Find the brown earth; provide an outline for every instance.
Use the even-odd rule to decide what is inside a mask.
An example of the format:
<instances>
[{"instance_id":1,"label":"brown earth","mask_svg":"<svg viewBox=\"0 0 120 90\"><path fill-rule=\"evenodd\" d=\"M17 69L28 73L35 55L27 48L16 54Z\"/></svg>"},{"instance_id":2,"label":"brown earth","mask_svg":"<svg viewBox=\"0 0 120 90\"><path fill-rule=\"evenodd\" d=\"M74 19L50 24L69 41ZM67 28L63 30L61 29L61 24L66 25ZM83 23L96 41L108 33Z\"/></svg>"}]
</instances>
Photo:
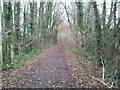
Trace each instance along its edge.
<instances>
[{"instance_id":1,"label":"brown earth","mask_svg":"<svg viewBox=\"0 0 120 90\"><path fill-rule=\"evenodd\" d=\"M91 72L90 68L81 68L83 67L75 61L77 60L75 59L73 54L67 51L67 44L60 44L58 45L53 47L47 50L30 62L27 65L20 68L3 72L3 78L2 78L4 82L3 85L3 87L8 88L48 88L52 87L57 88L55 87L60 88L64 87L69 88L75 88L79 87L81 88L96 87L95 82L96 84L96 81L91 79L89 76ZM90 67L92 67L91 66L90 62L84 62Z\"/></svg>"},{"instance_id":2,"label":"brown earth","mask_svg":"<svg viewBox=\"0 0 120 90\"><path fill-rule=\"evenodd\" d=\"M41 55L39 56L28 65L15 70L13 70L3 73L3 75L4 87L11 88L15 87L20 88L37 88L54 87L79 87L79 80L72 75L71 73L72 65L73 67L75 63L73 63L69 57L67 50L67 45L65 44L61 44L49 49Z\"/></svg>"}]
</instances>

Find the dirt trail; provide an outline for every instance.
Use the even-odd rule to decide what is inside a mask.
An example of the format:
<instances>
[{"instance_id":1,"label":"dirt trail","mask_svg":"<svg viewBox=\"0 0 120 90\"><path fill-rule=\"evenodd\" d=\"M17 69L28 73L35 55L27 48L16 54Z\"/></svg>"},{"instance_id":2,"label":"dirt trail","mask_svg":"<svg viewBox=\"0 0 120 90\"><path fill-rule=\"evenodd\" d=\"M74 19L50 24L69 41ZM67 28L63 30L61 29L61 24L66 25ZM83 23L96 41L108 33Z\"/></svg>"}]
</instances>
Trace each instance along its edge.
<instances>
[{"instance_id":1,"label":"dirt trail","mask_svg":"<svg viewBox=\"0 0 120 90\"><path fill-rule=\"evenodd\" d=\"M28 88L35 88L58 87L78 87L79 81L72 75L76 75L74 74L70 74L74 72L71 71L72 67L74 67L74 63L71 61L69 56L67 52L67 45L65 44L61 44L49 49L42 55L38 56L35 60L32 61L32 63L26 66L19 68L20 69L10 71L5 74L3 74L3 79L5 83L4 82L4 87L11 88L11 87Z\"/></svg>"}]
</instances>

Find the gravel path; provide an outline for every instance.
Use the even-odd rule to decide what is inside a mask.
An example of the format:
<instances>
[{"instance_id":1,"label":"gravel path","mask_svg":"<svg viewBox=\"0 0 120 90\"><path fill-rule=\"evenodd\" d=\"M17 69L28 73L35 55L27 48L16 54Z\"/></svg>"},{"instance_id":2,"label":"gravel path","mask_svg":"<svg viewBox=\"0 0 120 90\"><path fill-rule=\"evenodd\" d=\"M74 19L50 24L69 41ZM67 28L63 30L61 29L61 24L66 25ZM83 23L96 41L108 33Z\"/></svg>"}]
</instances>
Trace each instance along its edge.
<instances>
[{"instance_id":1,"label":"gravel path","mask_svg":"<svg viewBox=\"0 0 120 90\"><path fill-rule=\"evenodd\" d=\"M61 44L49 49L42 55L38 56L35 60L33 60L31 64L28 65L15 70L12 70L4 74L3 73L4 87L11 88L15 87L20 88L38 88L61 87L78 87L78 85L79 81L71 74L71 69L73 64L74 63L70 61L70 58L68 54L67 53L67 45L65 44Z\"/></svg>"}]
</instances>

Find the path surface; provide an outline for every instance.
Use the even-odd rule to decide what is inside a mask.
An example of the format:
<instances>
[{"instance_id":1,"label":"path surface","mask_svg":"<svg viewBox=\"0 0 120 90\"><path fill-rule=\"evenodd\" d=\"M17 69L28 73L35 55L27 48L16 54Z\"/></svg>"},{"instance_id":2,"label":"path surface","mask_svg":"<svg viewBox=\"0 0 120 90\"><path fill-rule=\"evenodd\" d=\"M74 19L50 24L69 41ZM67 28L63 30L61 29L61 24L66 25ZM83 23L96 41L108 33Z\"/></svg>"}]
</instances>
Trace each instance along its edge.
<instances>
[{"instance_id":1,"label":"path surface","mask_svg":"<svg viewBox=\"0 0 120 90\"><path fill-rule=\"evenodd\" d=\"M73 62L70 61L70 58L67 52L67 45L65 44L61 44L56 46L52 48L51 48L42 55L41 55L36 58L37 59L32 61L32 64L28 64L30 65L18 69L13 71L9 72L9 74L3 75L3 76L4 81L8 81L3 85L6 87L18 87L29 88L33 88L56 87L78 87L78 85L79 81L71 74L72 65L74 66Z\"/></svg>"}]
</instances>

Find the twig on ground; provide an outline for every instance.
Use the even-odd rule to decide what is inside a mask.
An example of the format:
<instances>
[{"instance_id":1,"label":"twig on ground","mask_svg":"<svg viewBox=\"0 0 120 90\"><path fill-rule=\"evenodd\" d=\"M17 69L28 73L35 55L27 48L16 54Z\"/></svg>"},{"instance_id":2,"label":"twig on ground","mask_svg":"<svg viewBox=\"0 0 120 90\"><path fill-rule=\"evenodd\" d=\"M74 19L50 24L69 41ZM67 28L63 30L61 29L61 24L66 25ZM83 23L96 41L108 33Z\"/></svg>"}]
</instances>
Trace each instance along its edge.
<instances>
[{"instance_id":1,"label":"twig on ground","mask_svg":"<svg viewBox=\"0 0 120 90\"><path fill-rule=\"evenodd\" d=\"M108 87L109 88L113 88L114 83L118 81L117 80L113 81L111 79L116 75L117 71L117 69L114 74L110 79L110 82L107 82L106 84L105 79L105 66L103 60L103 58L101 58L102 60L101 59L102 67L102 79L95 78L95 77L91 75L89 76L96 80L100 82L104 85ZM111 85L110 83L111 81Z\"/></svg>"}]
</instances>

